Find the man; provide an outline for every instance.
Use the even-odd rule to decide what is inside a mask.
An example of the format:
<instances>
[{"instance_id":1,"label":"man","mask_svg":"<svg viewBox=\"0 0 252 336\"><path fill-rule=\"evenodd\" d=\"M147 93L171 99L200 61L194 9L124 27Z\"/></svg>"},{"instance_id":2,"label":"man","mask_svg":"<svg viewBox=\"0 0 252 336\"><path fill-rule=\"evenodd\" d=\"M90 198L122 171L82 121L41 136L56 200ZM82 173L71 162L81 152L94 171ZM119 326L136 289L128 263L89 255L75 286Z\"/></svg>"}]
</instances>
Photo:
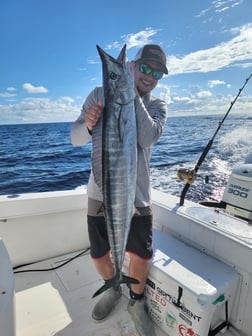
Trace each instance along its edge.
<instances>
[{"instance_id":1,"label":"man","mask_svg":"<svg viewBox=\"0 0 252 336\"><path fill-rule=\"evenodd\" d=\"M148 270L149 261L152 256L152 216L149 173L150 149L157 142L161 135L167 118L167 107L165 102L151 96L151 92L156 86L164 74L168 74L166 63L166 56L164 52L158 45L148 44L141 48L138 52L133 63L135 82L135 108L137 128L138 153L137 162L137 183L135 201L136 212L133 216L126 249L130 254L129 276L138 280L140 284L132 284L130 288L130 300L128 306L128 310L131 315L138 333L143 336L155 336L154 328L144 308L144 291ZM91 256L97 270L102 277L106 281L112 278L114 273L113 264L111 258L107 234L101 193L94 180L93 174L91 170L88 186L88 226L91 249ZM79 117L73 125L71 131L71 141L74 146L81 146L92 138L92 131L101 115L103 110L104 101L102 88L98 87L91 92L84 103ZM93 309L92 316L94 320L101 321L111 312L122 295L120 287L112 287L105 292L103 296Z\"/></svg>"}]
</instances>

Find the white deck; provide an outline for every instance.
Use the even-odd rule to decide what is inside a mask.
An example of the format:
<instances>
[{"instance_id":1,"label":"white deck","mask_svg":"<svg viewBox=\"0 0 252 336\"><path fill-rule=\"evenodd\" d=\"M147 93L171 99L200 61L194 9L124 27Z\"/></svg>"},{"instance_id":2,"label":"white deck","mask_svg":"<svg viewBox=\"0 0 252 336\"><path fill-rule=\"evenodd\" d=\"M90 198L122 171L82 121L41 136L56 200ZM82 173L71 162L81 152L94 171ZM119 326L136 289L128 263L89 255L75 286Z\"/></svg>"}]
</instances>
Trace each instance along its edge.
<instances>
[{"instance_id":1,"label":"white deck","mask_svg":"<svg viewBox=\"0 0 252 336\"><path fill-rule=\"evenodd\" d=\"M99 323L93 321L91 317L91 312L94 305L100 298L92 299L92 295L101 285L101 279L99 278L88 253L55 270L43 272L38 272L20 273L15 275L16 301L16 318L17 336L92 336L138 336L130 316L127 311L127 304L128 300L124 295L118 304L115 309L107 319ZM38 263L18 269L18 271L24 269L41 269L55 267L79 253L73 253L61 257L55 258ZM242 334L235 333L234 330L230 330L224 334L227 336L237 336ZM157 336L165 336L166 334L159 328L155 326Z\"/></svg>"},{"instance_id":2,"label":"white deck","mask_svg":"<svg viewBox=\"0 0 252 336\"><path fill-rule=\"evenodd\" d=\"M101 281L95 270L89 255L89 253L72 261L68 264L56 270L47 272L42 272L20 273L15 275L16 289L16 312L17 336L47 336L51 335L64 336L91 336L95 335L108 336L133 336L137 335L132 321L127 311L127 299L124 295L116 308L107 319L99 323L93 321L91 317L91 312L94 305L100 298L92 299L92 295L101 285ZM28 267L23 267L23 269L37 269L54 267L76 254L69 255L34 264ZM163 336L164 334L157 326L157 336Z\"/></svg>"}]
</instances>

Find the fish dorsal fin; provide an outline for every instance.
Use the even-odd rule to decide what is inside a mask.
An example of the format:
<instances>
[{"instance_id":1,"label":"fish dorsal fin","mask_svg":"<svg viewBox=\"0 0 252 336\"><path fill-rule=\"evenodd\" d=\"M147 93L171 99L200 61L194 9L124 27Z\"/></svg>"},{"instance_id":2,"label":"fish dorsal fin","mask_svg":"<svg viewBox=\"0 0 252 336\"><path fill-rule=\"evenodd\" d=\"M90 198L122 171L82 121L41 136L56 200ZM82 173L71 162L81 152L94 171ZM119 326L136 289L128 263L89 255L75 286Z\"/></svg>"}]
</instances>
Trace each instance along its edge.
<instances>
[{"instance_id":1,"label":"fish dorsal fin","mask_svg":"<svg viewBox=\"0 0 252 336\"><path fill-rule=\"evenodd\" d=\"M106 63L108 63L110 61L118 62L118 63L122 64L122 65L126 63L127 58L126 55L126 51L127 45L125 44L121 50L119 55L118 55L117 59L110 55L106 52L98 45L96 45L98 52L102 61Z\"/></svg>"},{"instance_id":2,"label":"fish dorsal fin","mask_svg":"<svg viewBox=\"0 0 252 336\"><path fill-rule=\"evenodd\" d=\"M126 43L121 50L119 56L117 57L117 61L122 64L125 64L126 62Z\"/></svg>"}]
</instances>

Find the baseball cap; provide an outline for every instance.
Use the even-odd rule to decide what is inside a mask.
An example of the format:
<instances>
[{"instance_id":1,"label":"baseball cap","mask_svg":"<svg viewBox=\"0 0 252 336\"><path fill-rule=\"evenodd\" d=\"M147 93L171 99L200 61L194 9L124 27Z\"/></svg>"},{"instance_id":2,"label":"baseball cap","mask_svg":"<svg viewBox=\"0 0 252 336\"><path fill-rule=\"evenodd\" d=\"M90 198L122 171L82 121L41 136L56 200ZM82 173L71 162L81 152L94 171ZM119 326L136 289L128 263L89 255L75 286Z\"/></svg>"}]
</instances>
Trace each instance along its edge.
<instances>
[{"instance_id":1,"label":"baseball cap","mask_svg":"<svg viewBox=\"0 0 252 336\"><path fill-rule=\"evenodd\" d=\"M135 57L135 61L141 60L146 61L153 61L157 62L160 66L160 70L161 70L166 74L168 74L168 70L166 66L166 56L164 52L160 46L158 45L152 44L148 44L144 46L137 52L137 53Z\"/></svg>"}]
</instances>

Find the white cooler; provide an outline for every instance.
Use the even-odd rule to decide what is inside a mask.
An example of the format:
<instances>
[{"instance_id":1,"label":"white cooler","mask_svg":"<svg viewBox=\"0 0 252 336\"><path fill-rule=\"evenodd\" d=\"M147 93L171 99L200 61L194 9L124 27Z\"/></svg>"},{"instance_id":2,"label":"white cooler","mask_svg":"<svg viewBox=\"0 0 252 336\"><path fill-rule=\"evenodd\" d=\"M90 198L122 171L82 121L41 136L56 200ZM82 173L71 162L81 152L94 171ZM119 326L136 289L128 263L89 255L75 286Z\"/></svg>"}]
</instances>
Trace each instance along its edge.
<instances>
[{"instance_id":1,"label":"white cooler","mask_svg":"<svg viewBox=\"0 0 252 336\"><path fill-rule=\"evenodd\" d=\"M153 231L153 239L154 255L151 263L145 291L145 295L147 307L150 316L156 324L170 336L215 336L218 330L225 334L227 323L231 313L236 291L238 287L239 275L233 268L172 237L157 230ZM126 253L123 269L124 274L128 273L129 256ZM128 297L128 290L125 285L123 289L124 294Z\"/></svg>"},{"instance_id":2,"label":"white cooler","mask_svg":"<svg viewBox=\"0 0 252 336\"><path fill-rule=\"evenodd\" d=\"M215 335L217 328L225 332L225 322L227 322L232 310L233 303L239 280L239 275L233 268L168 235L154 229L153 243L154 249L154 256L152 260L147 282L145 294L148 311L153 321L157 324L170 336L200 336Z\"/></svg>"}]
</instances>

